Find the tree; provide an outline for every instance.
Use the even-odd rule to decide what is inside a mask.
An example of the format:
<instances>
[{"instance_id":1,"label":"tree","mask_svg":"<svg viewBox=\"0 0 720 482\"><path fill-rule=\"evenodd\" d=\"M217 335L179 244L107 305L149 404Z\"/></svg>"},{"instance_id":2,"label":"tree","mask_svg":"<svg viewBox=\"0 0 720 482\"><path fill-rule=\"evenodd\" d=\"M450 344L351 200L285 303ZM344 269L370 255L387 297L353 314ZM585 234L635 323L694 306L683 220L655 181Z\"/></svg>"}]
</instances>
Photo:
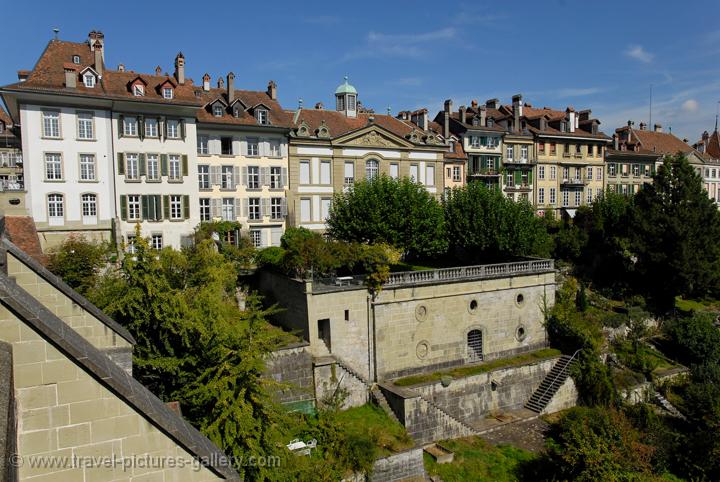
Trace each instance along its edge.
<instances>
[{"instance_id":1,"label":"tree","mask_svg":"<svg viewBox=\"0 0 720 482\"><path fill-rule=\"evenodd\" d=\"M48 268L55 274L60 277L70 286L81 294L86 294L95 284L99 273L106 263L106 256L109 250L108 244L102 243L94 243L87 240L82 235L70 235L57 247L51 250L48 257Z\"/></svg>"},{"instance_id":2,"label":"tree","mask_svg":"<svg viewBox=\"0 0 720 482\"><path fill-rule=\"evenodd\" d=\"M406 258L430 258L446 253L447 243L444 229L445 225L442 208L432 195L421 185L412 181L408 178L394 179L384 175L371 180L358 182L346 192L336 194L327 221L329 235L337 240L367 244L388 244L400 250Z\"/></svg>"},{"instance_id":3,"label":"tree","mask_svg":"<svg viewBox=\"0 0 720 482\"><path fill-rule=\"evenodd\" d=\"M549 256L551 239L548 235L543 221L535 215L534 210L528 202L515 202L505 197L499 190L491 189L480 183L473 182L462 188L456 188L449 192L444 202L444 209L449 243L458 257L476 262L483 262L503 260L515 256Z\"/></svg>"},{"instance_id":4,"label":"tree","mask_svg":"<svg viewBox=\"0 0 720 482\"><path fill-rule=\"evenodd\" d=\"M631 234L633 249L637 257L637 270L644 290L655 311L662 313L670 311L674 306L675 296L702 297L717 289L720 271L720 216L717 207L704 190L702 181L684 155L679 154L674 157L667 157L655 176L652 184L646 186L636 195Z\"/></svg>"}]
</instances>

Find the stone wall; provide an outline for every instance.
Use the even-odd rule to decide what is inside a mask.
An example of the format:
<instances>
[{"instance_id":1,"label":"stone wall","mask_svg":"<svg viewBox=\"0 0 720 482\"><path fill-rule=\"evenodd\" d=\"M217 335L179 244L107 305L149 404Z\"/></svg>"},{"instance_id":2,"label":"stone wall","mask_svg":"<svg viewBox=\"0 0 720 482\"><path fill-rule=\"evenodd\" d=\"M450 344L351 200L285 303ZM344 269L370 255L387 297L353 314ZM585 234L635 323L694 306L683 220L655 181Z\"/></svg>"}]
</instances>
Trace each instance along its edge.
<instances>
[{"instance_id":1,"label":"stone wall","mask_svg":"<svg viewBox=\"0 0 720 482\"><path fill-rule=\"evenodd\" d=\"M360 377L356 372L348 369L331 357L324 357L315 360L314 367L315 389L315 394L316 400L320 403L327 397L331 396L338 390L343 389L347 391L347 396L342 407L344 409L361 406L365 404L369 401L369 389L365 379Z\"/></svg>"},{"instance_id":2,"label":"stone wall","mask_svg":"<svg viewBox=\"0 0 720 482\"><path fill-rule=\"evenodd\" d=\"M0 342L0 480L7 481L12 481L16 480L16 471L14 465L9 463L11 457L16 451L15 443L16 439L16 430L14 396L14 388L12 358L12 347L9 343Z\"/></svg>"},{"instance_id":3,"label":"stone wall","mask_svg":"<svg viewBox=\"0 0 720 482\"><path fill-rule=\"evenodd\" d=\"M314 400L313 366L312 357L307 349L307 343L302 343L277 350L270 355L266 362L266 376L283 385L274 391L274 395L279 402L286 403Z\"/></svg>"},{"instance_id":4,"label":"stone wall","mask_svg":"<svg viewBox=\"0 0 720 482\"><path fill-rule=\"evenodd\" d=\"M426 480L426 474L423 461L423 451L421 447L416 447L401 453L395 454L388 457L377 460L374 465L370 478L370 482L399 482L422 481Z\"/></svg>"},{"instance_id":5,"label":"stone wall","mask_svg":"<svg viewBox=\"0 0 720 482\"><path fill-rule=\"evenodd\" d=\"M273 315L272 319L281 326L296 333L306 341L310 341L308 329L308 311L305 282L296 280L283 275L260 269L256 278L256 282L259 290L263 295L267 304L279 304L283 310Z\"/></svg>"}]
</instances>

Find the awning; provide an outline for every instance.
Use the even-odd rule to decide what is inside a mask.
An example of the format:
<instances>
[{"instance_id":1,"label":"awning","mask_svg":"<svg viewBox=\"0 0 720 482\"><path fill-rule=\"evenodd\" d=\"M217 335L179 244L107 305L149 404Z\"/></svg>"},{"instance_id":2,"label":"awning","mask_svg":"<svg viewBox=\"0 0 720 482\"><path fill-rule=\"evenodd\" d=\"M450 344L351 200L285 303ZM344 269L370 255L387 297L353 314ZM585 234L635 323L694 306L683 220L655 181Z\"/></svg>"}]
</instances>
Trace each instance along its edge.
<instances>
[{"instance_id":1,"label":"awning","mask_svg":"<svg viewBox=\"0 0 720 482\"><path fill-rule=\"evenodd\" d=\"M577 211L576 209L565 209L566 214L571 218L575 218L574 217Z\"/></svg>"}]
</instances>

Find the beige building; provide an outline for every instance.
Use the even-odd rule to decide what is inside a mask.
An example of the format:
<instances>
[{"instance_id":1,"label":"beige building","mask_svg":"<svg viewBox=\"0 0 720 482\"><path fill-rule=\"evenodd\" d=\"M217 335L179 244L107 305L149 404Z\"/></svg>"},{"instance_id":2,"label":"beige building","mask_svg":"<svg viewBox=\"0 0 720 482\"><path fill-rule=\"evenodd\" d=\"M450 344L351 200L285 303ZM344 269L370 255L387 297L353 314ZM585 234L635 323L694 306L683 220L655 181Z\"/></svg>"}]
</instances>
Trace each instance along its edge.
<instances>
[{"instance_id":1,"label":"beige building","mask_svg":"<svg viewBox=\"0 0 720 482\"><path fill-rule=\"evenodd\" d=\"M112 481L170 480L195 481L240 480L238 474L226 464L221 451L132 377L129 362L134 341L129 333L4 238L0 246L4 263L0 278L0 435L0 479L5 480L34 481Z\"/></svg>"},{"instance_id":2,"label":"beige building","mask_svg":"<svg viewBox=\"0 0 720 482\"><path fill-rule=\"evenodd\" d=\"M25 207L25 191L23 171L23 161L19 127L15 126L11 118L0 105L0 206L1 214L16 215L23 215L27 214Z\"/></svg>"},{"instance_id":3,"label":"beige building","mask_svg":"<svg viewBox=\"0 0 720 482\"><path fill-rule=\"evenodd\" d=\"M291 225L324 231L333 196L356 181L385 174L393 178L409 177L423 185L430 193L438 195L443 191L444 156L449 147L431 127L425 110L413 114L405 113L402 119L370 112L362 108L358 100L356 89L346 81L335 92L336 110L325 110L320 103L313 109L299 109L293 113L289 142L289 175L288 218Z\"/></svg>"},{"instance_id":4,"label":"beige building","mask_svg":"<svg viewBox=\"0 0 720 482\"><path fill-rule=\"evenodd\" d=\"M289 128L290 115L283 111L277 101L277 86L272 80L265 91L234 90L234 74L227 75L227 87L220 78L217 88L210 88L210 77L206 74L203 80L202 98L206 105L197 112L198 137L197 146L200 221L222 220L239 222L256 247L278 246L286 225L287 209L286 191L288 187L288 150L287 135Z\"/></svg>"}]
</instances>

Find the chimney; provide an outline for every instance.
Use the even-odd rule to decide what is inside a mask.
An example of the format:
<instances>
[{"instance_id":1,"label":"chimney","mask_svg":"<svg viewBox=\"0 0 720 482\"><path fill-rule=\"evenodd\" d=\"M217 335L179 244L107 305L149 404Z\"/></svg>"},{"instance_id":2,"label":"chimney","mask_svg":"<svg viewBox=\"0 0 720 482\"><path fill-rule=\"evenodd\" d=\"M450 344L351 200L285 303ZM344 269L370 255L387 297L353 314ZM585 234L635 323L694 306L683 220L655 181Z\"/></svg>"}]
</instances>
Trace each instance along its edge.
<instances>
[{"instance_id":1,"label":"chimney","mask_svg":"<svg viewBox=\"0 0 720 482\"><path fill-rule=\"evenodd\" d=\"M575 132L576 124L576 114L573 107L572 106L568 106L566 110L568 126L568 131L572 133L573 132Z\"/></svg>"},{"instance_id":2,"label":"chimney","mask_svg":"<svg viewBox=\"0 0 720 482\"><path fill-rule=\"evenodd\" d=\"M704 131L701 137L703 142L706 142L709 138L709 133L708 131Z\"/></svg>"},{"instance_id":3,"label":"chimney","mask_svg":"<svg viewBox=\"0 0 720 482\"><path fill-rule=\"evenodd\" d=\"M102 77L103 73L103 61L104 63L103 47L101 43L96 39L94 46L94 67L100 77Z\"/></svg>"},{"instance_id":4,"label":"chimney","mask_svg":"<svg viewBox=\"0 0 720 482\"><path fill-rule=\"evenodd\" d=\"M315 105L315 109L318 110L322 110L323 108L324 107L322 102L317 102Z\"/></svg>"},{"instance_id":5,"label":"chimney","mask_svg":"<svg viewBox=\"0 0 720 482\"><path fill-rule=\"evenodd\" d=\"M155 74L156 76L160 76L162 73L162 69L158 64L155 69Z\"/></svg>"},{"instance_id":6,"label":"chimney","mask_svg":"<svg viewBox=\"0 0 720 482\"><path fill-rule=\"evenodd\" d=\"M30 74L30 71L26 70L18 70L17 73L18 81L21 82L25 82L28 78Z\"/></svg>"},{"instance_id":7,"label":"chimney","mask_svg":"<svg viewBox=\"0 0 720 482\"><path fill-rule=\"evenodd\" d=\"M487 108L496 109L498 108L499 103L499 99L495 98L493 99L491 99L487 100L485 104Z\"/></svg>"},{"instance_id":8,"label":"chimney","mask_svg":"<svg viewBox=\"0 0 720 482\"><path fill-rule=\"evenodd\" d=\"M479 108L480 124L482 126L487 126L487 109L484 105Z\"/></svg>"},{"instance_id":9,"label":"chimney","mask_svg":"<svg viewBox=\"0 0 720 482\"><path fill-rule=\"evenodd\" d=\"M235 93L234 84L234 77L235 79L234 73L231 72L227 74L227 93L228 103L232 103L234 100Z\"/></svg>"},{"instance_id":10,"label":"chimney","mask_svg":"<svg viewBox=\"0 0 720 482\"><path fill-rule=\"evenodd\" d=\"M104 35L102 32L93 30L88 35L88 43L92 52L94 52L99 48L103 62L104 60Z\"/></svg>"},{"instance_id":11,"label":"chimney","mask_svg":"<svg viewBox=\"0 0 720 482\"><path fill-rule=\"evenodd\" d=\"M211 78L209 74L207 73L205 73L202 79L203 81L203 90L205 91L209 91L210 89L210 84Z\"/></svg>"},{"instance_id":12,"label":"chimney","mask_svg":"<svg viewBox=\"0 0 720 482\"><path fill-rule=\"evenodd\" d=\"M639 129L642 131L646 130L647 125L643 122L642 121L639 125Z\"/></svg>"},{"instance_id":13,"label":"chimney","mask_svg":"<svg viewBox=\"0 0 720 482\"><path fill-rule=\"evenodd\" d=\"M654 124L654 132L657 132L662 133L663 131L661 124L656 124L658 123Z\"/></svg>"},{"instance_id":14,"label":"chimney","mask_svg":"<svg viewBox=\"0 0 720 482\"><path fill-rule=\"evenodd\" d=\"M277 84L272 80L270 80L267 87L267 94L270 98L272 100L277 100Z\"/></svg>"},{"instance_id":15,"label":"chimney","mask_svg":"<svg viewBox=\"0 0 720 482\"><path fill-rule=\"evenodd\" d=\"M65 87L68 88L76 88L77 86L77 74L75 70L74 69L66 68L65 70L64 68L65 78Z\"/></svg>"},{"instance_id":16,"label":"chimney","mask_svg":"<svg viewBox=\"0 0 720 482\"><path fill-rule=\"evenodd\" d=\"M473 109L477 109L478 105L478 104L477 100L473 100L475 99L471 100L471 108Z\"/></svg>"},{"instance_id":17,"label":"chimney","mask_svg":"<svg viewBox=\"0 0 720 482\"><path fill-rule=\"evenodd\" d=\"M460 122L464 124L466 123L466 106L462 105L464 106L460 106L459 110L460 116Z\"/></svg>"},{"instance_id":18,"label":"chimney","mask_svg":"<svg viewBox=\"0 0 720 482\"><path fill-rule=\"evenodd\" d=\"M221 89L224 88L224 81L222 77L219 77L217 81L217 88Z\"/></svg>"},{"instance_id":19,"label":"chimney","mask_svg":"<svg viewBox=\"0 0 720 482\"><path fill-rule=\"evenodd\" d=\"M520 118L522 115L522 94L517 94L512 97L513 118L514 116L513 129L514 131L519 132L520 130Z\"/></svg>"},{"instance_id":20,"label":"chimney","mask_svg":"<svg viewBox=\"0 0 720 482\"><path fill-rule=\"evenodd\" d=\"M185 61L184 56L181 51L176 55L175 62L175 73L174 75L179 85L183 85L185 82Z\"/></svg>"},{"instance_id":21,"label":"chimney","mask_svg":"<svg viewBox=\"0 0 720 482\"><path fill-rule=\"evenodd\" d=\"M444 117L443 130L443 136L446 140L449 139L450 135L449 123L452 110L452 99L447 99L444 103L444 113L443 119Z\"/></svg>"},{"instance_id":22,"label":"chimney","mask_svg":"<svg viewBox=\"0 0 720 482\"><path fill-rule=\"evenodd\" d=\"M117 70L120 72L125 72L125 68L124 64L118 64Z\"/></svg>"},{"instance_id":23,"label":"chimney","mask_svg":"<svg viewBox=\"0 0 720 482\"><path fill-rule=\"evenodd\" d=\"M613 149L617 151L618 149L619 151L619 140L617 134L613 134Z\"/></svg>"}]
</instances>

